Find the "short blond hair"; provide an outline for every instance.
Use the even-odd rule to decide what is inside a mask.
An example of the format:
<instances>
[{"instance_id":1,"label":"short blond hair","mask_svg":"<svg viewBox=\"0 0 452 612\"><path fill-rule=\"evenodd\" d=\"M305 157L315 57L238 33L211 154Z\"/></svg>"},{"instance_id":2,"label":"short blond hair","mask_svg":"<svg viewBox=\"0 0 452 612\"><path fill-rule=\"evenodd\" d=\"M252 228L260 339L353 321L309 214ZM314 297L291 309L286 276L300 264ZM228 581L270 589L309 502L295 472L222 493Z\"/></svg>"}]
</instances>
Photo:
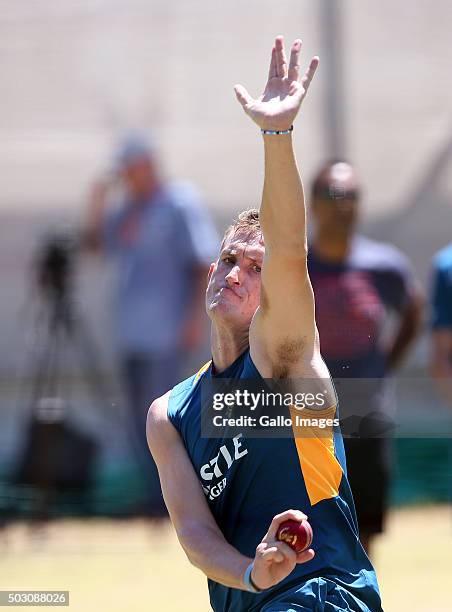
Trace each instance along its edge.
<instances>
[{"instance_id":1,"label":"short blond hair","mask_svg":"<svg viewBox=\"0 0 452 612\"><path fill-rule=\"evenodd\" d=\"M241 232L245 233L248 238L257 238L262 239L262 231L259 216L259 210L255 208L251 208L243 211L237 216L226 230L223 237L222 246L224 245L226 239L237 233Z\"/></svg>"}]
</instances>

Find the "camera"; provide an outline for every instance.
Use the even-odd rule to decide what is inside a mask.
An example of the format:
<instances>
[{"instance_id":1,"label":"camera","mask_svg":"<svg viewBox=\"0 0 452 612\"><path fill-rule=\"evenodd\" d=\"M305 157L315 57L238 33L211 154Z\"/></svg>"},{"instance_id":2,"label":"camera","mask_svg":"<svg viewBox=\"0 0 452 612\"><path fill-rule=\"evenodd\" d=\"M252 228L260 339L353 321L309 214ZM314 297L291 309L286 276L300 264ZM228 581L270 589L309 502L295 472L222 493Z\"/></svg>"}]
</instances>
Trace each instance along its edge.
<instances>
[{"instance_id":1,"label":"camera","mask_svg":"<svg viewBox=\"0 0 452 612\"><path fill-rule=\"evenodd\" d=\"M43 240L38 252L36 259L37 269L37 281L38 287L44 295L50 299L59 300L64 298L68 295L73 276L74 264L74 260L77 244L75 236L71 231L54 231L46 236Z\"/></svg>"}]
</instances>

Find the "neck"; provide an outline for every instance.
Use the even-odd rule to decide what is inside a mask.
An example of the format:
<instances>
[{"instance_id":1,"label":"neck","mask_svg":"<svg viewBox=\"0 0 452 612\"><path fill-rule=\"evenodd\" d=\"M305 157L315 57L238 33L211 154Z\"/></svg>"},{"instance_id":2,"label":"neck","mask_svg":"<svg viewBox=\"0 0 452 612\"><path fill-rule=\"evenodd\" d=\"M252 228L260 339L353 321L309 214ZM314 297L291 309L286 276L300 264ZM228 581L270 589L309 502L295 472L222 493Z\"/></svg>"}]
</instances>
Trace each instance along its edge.
<instances>
[{"instance_id":1,"label":"neck","mask_svg":"<svg viewBox=\"0 0 452 612\"><path fill-rule=\"evenodd\" d=\"M249 345L249 328L238 330L233 330L225 326L220 326L213 322L211 328L211 350L213 363L215 372L220 373L228 367L246 350Z\"/></svg>"},{"instance_id":2,"label":"neck","mask_svg":"<svg viewBox=\"0 0 452 612\"><path fill-rule=\"evenodd\" d=\"M334 235L329 232L319 232L313 242L313 248L316 254L317 254L323 259L330 261L335 261L339 262L343 261L346 257L350 247L351 237L345 234L338 234Z\"/></svg>"}]
</instances>

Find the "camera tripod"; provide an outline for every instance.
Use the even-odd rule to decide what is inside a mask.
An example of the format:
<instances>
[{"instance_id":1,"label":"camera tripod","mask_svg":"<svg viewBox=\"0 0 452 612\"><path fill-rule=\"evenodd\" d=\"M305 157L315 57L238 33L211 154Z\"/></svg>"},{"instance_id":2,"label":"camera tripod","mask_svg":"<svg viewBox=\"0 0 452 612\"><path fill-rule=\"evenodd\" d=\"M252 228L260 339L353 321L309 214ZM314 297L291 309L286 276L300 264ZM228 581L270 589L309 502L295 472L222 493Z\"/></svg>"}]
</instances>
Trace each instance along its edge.
<instances>
[{"instance_id":1,"label":"camera tripod","mask_svg":"<svg viewBox=\"0 0 452 612\"><path fill-rule=\"evenodd\" d=\"M72 294L72 252L68 240L59 238L48 242L37 262L36 286L41 307L36 327L40 350L33 363L31 393L27 417L28 432L14 484L32 484L36 491L32 506L32 517L40 519L48 518L53 499L60 492L77 492L78 500L83 499L89 487L98 445L91 435L82 431L71 422L69 397L71 392L70 378L65 370L65 363L69 355L78 362L82 380L86 382L95 405L103 407L106 411L108 392L98 369L99 359L95 344L81 315L77 312Z\"/></svg>"}]
</instances>

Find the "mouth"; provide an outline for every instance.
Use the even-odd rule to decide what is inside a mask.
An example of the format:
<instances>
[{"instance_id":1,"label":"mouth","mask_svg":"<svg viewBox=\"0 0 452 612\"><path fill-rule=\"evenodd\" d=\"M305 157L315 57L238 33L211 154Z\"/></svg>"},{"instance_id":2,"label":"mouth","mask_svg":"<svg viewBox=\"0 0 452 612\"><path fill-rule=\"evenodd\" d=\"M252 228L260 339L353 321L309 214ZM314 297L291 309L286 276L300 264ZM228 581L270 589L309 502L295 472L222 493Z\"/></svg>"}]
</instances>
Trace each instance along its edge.
<instances>
[{"instance_id":1,"label":"mouth","mask_svg":"<svg viewBox=\"0 0 452 612\"><path fill-rule=\"evenodd\" d=\"M240 297L234 290L227 286L223 286L222 288L221 286L217 293L220 295L224 293L225 292L229 292L236 296L236 297L240 298Z\"/></svg>"}]
</instances>

